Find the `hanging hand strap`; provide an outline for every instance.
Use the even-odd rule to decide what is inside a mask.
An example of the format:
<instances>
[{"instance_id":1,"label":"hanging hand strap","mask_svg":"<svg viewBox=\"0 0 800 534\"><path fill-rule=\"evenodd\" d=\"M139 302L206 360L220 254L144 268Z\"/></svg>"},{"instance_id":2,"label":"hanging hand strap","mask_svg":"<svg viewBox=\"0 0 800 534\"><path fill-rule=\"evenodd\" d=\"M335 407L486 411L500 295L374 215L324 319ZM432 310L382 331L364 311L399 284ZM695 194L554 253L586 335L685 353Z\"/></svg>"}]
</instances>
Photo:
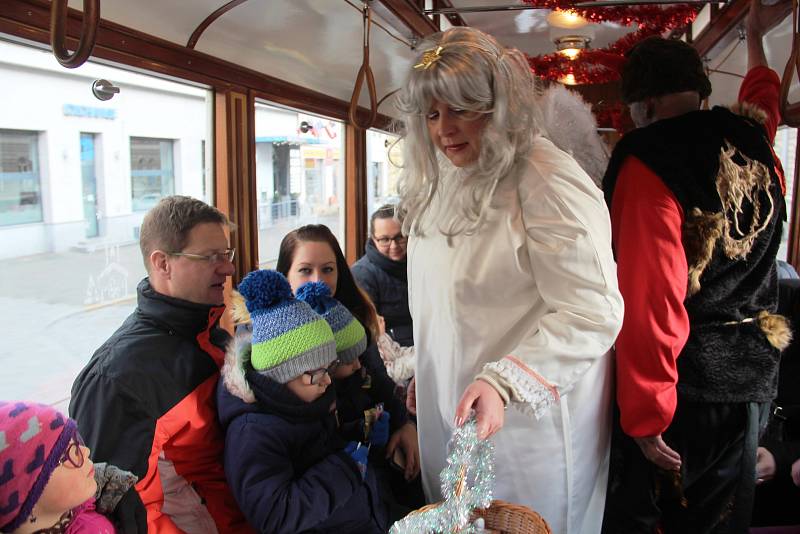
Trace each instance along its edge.
<instances>
[{"instance_id":1,"label":"hanging hand strap","mask_svg":"<svg viewBox=\"0 0 800 534\"><path fill-rule=\"evenodd\" d=\"M378 101L374 78L372 71L369 64L369 39L371 23L371 11L365 2L363 13L363 60L356 79L349 107L349 121L357 128L366 130L372 127L376 122L378 107ZM370 115L367 123L361 125L357 120L357 115L358 103L362 86L366 79L370 100Z\"/></svg>"},{"instance_id":2,"label":"hanging hand strap","mask_svg":"<svg viewBox=\"0 0 800 534\"><path fill-rule=\"evenodd\" d=\"M780 112L783 119L786 124L791 127L796 127L800 126L800 116L791 117L788 109L794 105L788 102L788 96L792 81L794 72L797 71L799 82L800 80L800 35L798 32L798 0L792 0L792 49L782 77L780 89Z\"/></svg>"},{"instance_id":3,"label":"hanging hand strap","mask_svg":"<svg viewBox=\"0 0 800 534\"><path fill-rule=\"evenodd\" d=\"M100 0L83 0L83 16L81 34L77 48L74 53L70 53L65 44L66 40L66 24L68 12L68 5L67 0L52 0L51 7L51 20L50 29L51 45L54 55L60 64L67 68L76 68L84 64L91 54L96 41L96 34L100 17Z\"/></svg>"}]
</instances>

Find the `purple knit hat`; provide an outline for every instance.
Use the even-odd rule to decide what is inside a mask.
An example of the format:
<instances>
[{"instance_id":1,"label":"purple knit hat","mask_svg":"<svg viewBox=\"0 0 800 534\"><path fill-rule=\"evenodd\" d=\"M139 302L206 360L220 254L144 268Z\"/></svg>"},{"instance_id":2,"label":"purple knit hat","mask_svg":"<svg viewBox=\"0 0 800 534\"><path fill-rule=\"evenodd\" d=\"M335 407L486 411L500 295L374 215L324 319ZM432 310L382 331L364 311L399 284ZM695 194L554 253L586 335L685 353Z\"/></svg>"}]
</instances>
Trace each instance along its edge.
<instances>
[{"instance_id":1,"label":"purple knit hat","mask_svg":"<svg viewBox=\"0 0 800 534\"><path fill-rule=\"evenodd\" d=\"M77 432L76 423L51 407L37 403L0 401L0 531L7 532L16 530L29 516L72 439Z\"/></svg>"}]
</instances>

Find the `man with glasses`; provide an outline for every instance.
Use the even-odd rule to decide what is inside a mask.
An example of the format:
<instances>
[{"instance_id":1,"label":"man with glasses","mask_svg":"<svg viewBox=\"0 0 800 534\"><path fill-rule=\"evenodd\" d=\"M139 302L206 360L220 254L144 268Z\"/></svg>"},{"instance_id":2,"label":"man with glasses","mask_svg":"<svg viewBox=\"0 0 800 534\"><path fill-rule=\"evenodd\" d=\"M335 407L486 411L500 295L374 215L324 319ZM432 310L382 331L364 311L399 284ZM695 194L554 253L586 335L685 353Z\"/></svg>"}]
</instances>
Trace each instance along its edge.
<instances>
[{"instance_id":1,"label":"man with glasses","mask_svg":"<svg viewBox=\"0 0 800 534\"><path fill-rule=\"evenodd\" d=\"M386 325L386 332L402 346L413 346L413 335L412 320L409 312L406 263L406 252L407 238L402 234L400 221L395 218L395 205L387 204L374 211L370 221L370 233L365 255L352 266L352 272L359 286L368 294L375 306L378 314L384 318Z\"/></svg>"},{"instance_id":2,"label":"man with glasses","mask_svg":"<svg viewBox=\"0 0 800 534\"><path fill-rule=\"evenodd\" d=\"M137 486L126 494L115 511L123 532L250 532L225 480L222 464L223 436L219 427L214 395L229 335L217 325L224 310L224 285L234 272L233 255L227 236L229 221L223 213L201 201L183 196L163 198L144 218L140 234L140 246L148 276L138 284L138 307L96 352L73 384L69 411L94 454L93 460L111 463L140 477Z\"/></svg>"}]
</instances>

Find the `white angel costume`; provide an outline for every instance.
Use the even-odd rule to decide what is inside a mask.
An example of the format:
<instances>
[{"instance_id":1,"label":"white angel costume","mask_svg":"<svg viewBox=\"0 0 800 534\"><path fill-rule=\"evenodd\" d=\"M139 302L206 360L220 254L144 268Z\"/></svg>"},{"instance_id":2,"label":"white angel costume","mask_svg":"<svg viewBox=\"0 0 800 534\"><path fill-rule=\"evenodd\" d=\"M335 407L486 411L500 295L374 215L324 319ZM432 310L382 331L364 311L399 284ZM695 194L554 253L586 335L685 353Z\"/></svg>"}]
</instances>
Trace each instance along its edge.
<instances>
[{"instance_id":1,"label":"white angel costume","mask_svg":"<svg viewBox=\"0 0 800 534\"><path fill-rule=\"evenodd\" d=\"M623 303L617 287L616 268L612 254L609 215L601 192L575 161L545 138L537 135L530 154L499 182L483 224L473 235L460 234L449 239L440 231L455 214L453 194L459 186L456 171L443 172L438 191L422 220L421 234L411 234L408 248L409 296L417 355L416 396L423 482L429 500L441 498L438 475L446 463L448 441L454 429L455 409L465 388L478 376L493 384L509 402L504 426L493 438L496 448L495 498L526 505L543 515L555 534L599 533L601 526L606 490L613 392L611 348L622 323Z\"/></svg>"}]
</instances>

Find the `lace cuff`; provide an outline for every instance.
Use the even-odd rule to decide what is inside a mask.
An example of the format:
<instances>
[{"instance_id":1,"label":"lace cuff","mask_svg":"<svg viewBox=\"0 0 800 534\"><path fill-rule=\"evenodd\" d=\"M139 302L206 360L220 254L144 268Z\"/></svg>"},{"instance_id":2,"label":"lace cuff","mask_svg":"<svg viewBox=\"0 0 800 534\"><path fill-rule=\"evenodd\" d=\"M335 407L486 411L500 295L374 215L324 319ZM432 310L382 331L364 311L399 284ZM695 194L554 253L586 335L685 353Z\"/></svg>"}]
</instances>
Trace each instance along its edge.
<instances>
[{"instance_id":1,"label":"lace cuff","mask_svg":"<svg viewBox=\"0 0 800 534\"><path fill-rule=\"evenodd\" d=\"M543 377L514 356L508 356L498 361L484 365L484 373L490 373L498 375L509 389L510 397L516 407L538 419L542 417L550 405L559 401L559 393L555 385L549 382Z\"/></svg>"}]
</instances>

